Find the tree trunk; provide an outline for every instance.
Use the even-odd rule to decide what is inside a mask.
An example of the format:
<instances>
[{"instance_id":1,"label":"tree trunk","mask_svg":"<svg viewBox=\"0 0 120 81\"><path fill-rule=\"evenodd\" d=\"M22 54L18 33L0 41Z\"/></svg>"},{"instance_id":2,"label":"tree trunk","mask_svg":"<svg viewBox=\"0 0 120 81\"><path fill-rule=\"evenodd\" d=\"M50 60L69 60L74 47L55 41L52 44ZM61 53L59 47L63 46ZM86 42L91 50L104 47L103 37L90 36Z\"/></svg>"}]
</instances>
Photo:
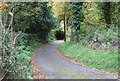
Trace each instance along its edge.
<instances>
[{"instance_id":1,"label":"tree trunk","mask_svg":"<svg viewBox=\"0 0 120 81\"><path fill-rule=\"evenodd\" d=\"M75 42L75 34L76 36L75 32L75 30L76 32L75 27L71 27L71 42Z\"/></svg>"},{"instance_id":2,"label":"tree trunk","mask_svg":"<svg viewBox=\"0 0 120 81\"><path fill-rule=\"evenodd\" d=\"M79 23L80 26L76 27L76 33L75 31L76 37L75 38L75 42L79 43L80 39L79 35L80 37L80 29L81 23L82 21L83 23L83 19L81 22L81 19L77 21L79 21L78 25ZM77 5L83 6L83 2L79 2ZM83 14L82 12L81 15ZM75 15L77 15L76 13Z\"/></svg>"},{"instance_id":3,"label":"tree trunk","mask_svg":"<svg viewBox=\"0 0 120 81\"><path fill-rule=\"evenodd\" d=\"M104 2L104 16L106 25L109 29L111 22L111 17L110 14L111 16L110 11L110 2Z\"/></svg>"},{"instance_id":4,"label":"tree trunk","mask_svg":"<svg viewBox=\"0 0 120 81\"><path fill-rule=\"evenodd\" d=\"M64 41L66 41L66 16L65 18L66 14L65 15L66 11L65 10L67 9L64 8Z\"/></svg>"},{"instance_id":5,"label":"tree trunk","mask_svg":"<svg viewBox=\"0 0 120 81\"><path fill-rule=\"evenodd\" d=\"M71 22L72 26L71 31L71 42L74 42L79 43L80 39L79 34L80 36L80 28L82 21L83 23L84 16L82 10L83 2L74 2L70 4L73 6L72 11Z\"/></svg>"},{"instance_id":6,"label":"tree trunk","mask_svg":"<svg viewBox=\"0 0 120 81\"><path fill-rule=\"evenodd\" d=\"M79 34L80 36L80 28L79 26L76 30L76 42L79 43L80 39Z\"/></svg>"}]
</instances>

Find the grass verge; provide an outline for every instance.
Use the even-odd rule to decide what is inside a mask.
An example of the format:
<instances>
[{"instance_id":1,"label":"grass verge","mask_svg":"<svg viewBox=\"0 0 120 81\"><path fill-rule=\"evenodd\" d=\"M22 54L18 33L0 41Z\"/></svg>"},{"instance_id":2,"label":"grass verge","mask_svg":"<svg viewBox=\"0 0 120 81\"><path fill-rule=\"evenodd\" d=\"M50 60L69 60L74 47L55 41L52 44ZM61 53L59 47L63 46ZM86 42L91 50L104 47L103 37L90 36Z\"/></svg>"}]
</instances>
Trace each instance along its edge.
<instances>
[{"instance_id":1,"label":"grass verge","mask_svg":"<svg viewBox=\"0 0 120 81\"><path fill-rule=\"evenodd\" d=\"M99 69L99 70L108 72L113 73L118 73L118 53L116 51L112 50L111 50L108 52L106 52L102 50L98 49L94 50L85 46L78 44L70 44L70 42L64 42L64 43L58 46L58 48L62 54L63 54L68 57L71 58L76 61L81 63L81 64L89 66L89 67Z\"/></svg>"}]
</instances>

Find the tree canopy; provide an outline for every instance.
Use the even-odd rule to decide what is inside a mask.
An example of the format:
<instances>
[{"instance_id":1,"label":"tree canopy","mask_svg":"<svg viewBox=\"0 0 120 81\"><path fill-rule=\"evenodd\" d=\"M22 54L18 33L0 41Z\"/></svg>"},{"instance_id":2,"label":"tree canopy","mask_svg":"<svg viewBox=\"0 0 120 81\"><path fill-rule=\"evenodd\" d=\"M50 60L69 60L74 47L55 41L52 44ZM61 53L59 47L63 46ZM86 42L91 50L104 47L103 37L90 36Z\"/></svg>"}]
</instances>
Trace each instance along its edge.
<instances>
[{"instance_id":1,"label":"tree canopy","mask_svg":"<svg viewBox=\"0 0 120 81\"><path fill-rule=\"evenodd\" d=\"M48 36L49 32L50 34L51 29L56 28L56 24L54 24L56 21L54 17L51 15L53 15L51 9L51 7L49 7L47 2L45 3L39 3L35 2L33 3L17 3L16 7L14 11L14 21L13 26L14 24L14 30L16 31L20 31L20 30L26 33L34 34L38 34L39 36L39 38L46 40L47 40Z\"/></svg>"}]
</instances>

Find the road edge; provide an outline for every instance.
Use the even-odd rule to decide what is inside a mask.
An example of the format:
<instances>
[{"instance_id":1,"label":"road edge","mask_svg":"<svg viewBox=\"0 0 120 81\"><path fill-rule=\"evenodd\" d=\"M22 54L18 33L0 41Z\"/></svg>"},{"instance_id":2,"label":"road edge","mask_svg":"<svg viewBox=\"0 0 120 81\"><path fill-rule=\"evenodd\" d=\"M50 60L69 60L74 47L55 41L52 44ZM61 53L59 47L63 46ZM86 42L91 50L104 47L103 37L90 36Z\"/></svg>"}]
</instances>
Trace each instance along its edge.
<instances>
[{"instance_id":1,"label":"road edge","mask_svg":"<svg viewBox=\"0 0 120 81\"><path fill-rule=\"evenodd\" d=\"M35 55L39 53L40 50L44 47L53 43L54 41L51 42L47 44L44 44L37 49L33 54L31 60L32 67L34 72L33 75L34 78L39 79L47 79L49 78L45 78L47 77L40 71L42 68L36 64ZM58 41L60 40L55 40Z\"/></svg>"},{"instance_id":2,"label":"road edge","mask_svg":"<svg viewBox=\"0 0 120 81\"><path fill-rule=\"evenodd\" d=\"M33 78L38 79L47 79L43 73L41 71L42 68L40 67L36 64L35 55L38 54L41 49L46 46L50 44L45 44L41 46L33 53L31 60L32 67L34 72L33 73Z\"/></svg>"},{"instance_id":3,"label":"road edge","mask_svg":"<svg viewBox=\"0 0 120 81\"><path fill-rule=\"evenodd\" d=\"M81 66L95 70L106 74L114 76L119 78L120 77L117 73L113 73L102 71L98 69L87 66L76 61L75 61L72 59L62 54L58 48L57 46L56 49L60 57L66 60L75 64L81 65ZM61 42L61 44L62 44L62 43ZM59 43L59 45L60 45L60 44Z\"/></svg>"}]
</instances>

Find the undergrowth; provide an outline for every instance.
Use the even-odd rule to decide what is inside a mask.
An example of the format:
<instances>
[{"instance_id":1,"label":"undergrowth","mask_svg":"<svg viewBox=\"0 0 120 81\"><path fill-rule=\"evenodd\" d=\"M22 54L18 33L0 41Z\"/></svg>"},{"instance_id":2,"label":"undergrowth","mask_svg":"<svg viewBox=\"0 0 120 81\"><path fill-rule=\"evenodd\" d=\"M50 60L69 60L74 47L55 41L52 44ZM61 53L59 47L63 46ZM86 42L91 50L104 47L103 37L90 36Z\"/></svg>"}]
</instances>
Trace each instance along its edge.
<instances>
[{"instance_id":1,"label":"undergrowth","mask_svg":"<svg viewBox=\"0 0 120 81\"><path fill-rule=\"evenodd\" d=\"M72 43L68 41L63 43L64 44L59 45L58 47L61 52L61 53L70 58L74 59L76 61L93 68L99 69L99 70L108 72L113 73L118 73L118 44L117 39L118 41L117 33L117 29L115 28L110 28L112 29L102 31L98 30L95 31L94 33L95 33L93 37L89 37L90 35L87 36L78 43Z\"/></svg>"}]
</instances>

